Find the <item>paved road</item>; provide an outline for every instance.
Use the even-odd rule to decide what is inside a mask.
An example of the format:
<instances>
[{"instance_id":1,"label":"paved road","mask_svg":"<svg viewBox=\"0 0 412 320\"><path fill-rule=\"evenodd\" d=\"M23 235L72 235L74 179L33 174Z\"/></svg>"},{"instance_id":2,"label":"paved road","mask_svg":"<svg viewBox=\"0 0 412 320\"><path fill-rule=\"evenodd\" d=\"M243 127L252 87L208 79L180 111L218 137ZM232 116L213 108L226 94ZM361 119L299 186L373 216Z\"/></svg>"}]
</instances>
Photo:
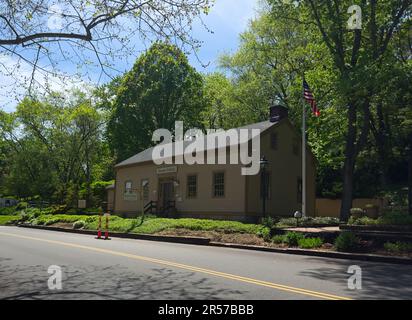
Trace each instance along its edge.
<instances>
[{"instance_id":1,"label":"paved road","mask_svg":"<svg viewBox=\"0 0 412 320\"><path fill-rule=\"evenodd\" d=\"M408 266L309 257L232 249L124 239L113 239L109 241L99 241L90 236L10 227L0 227L0 299L253 299L412 299L412 267ZM47 271L50 265L59 265L63 272L62 290L53 291L48 289L47 282L49 275ZM356 264L362 268L362 290L349 290L347 286L348 267Z\"/></svg>"}]
</instances>

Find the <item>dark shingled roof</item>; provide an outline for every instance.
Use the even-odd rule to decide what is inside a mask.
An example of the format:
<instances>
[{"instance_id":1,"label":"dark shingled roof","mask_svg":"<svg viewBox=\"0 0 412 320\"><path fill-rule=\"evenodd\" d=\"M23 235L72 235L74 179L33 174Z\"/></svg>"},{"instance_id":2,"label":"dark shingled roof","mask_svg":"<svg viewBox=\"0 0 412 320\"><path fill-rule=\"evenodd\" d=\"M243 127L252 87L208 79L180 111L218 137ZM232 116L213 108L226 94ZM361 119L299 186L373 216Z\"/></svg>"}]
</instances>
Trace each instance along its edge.
<instances>
[{"instance_id":1,"label":"dark shingled roof","mask_svg":"<svg viewBox=\"0 0 412 320\"><path fill-rule=\"evenodd\" d=\"M122 162L116 165L115 168L123 167L146 162L152 161L152 154L154 147L152 147L141 152ZM255 129L260 129L262 133L274 125L280 123L278 122L263 121L265 122L261 122L245 126L244 127L234 128L235 130L246 129L250 130ZM192 141L184 141L184 151L186 147L192 143ZM215 133L216 137L220 134L219 133Z\"/></svg>"}]
</instances>

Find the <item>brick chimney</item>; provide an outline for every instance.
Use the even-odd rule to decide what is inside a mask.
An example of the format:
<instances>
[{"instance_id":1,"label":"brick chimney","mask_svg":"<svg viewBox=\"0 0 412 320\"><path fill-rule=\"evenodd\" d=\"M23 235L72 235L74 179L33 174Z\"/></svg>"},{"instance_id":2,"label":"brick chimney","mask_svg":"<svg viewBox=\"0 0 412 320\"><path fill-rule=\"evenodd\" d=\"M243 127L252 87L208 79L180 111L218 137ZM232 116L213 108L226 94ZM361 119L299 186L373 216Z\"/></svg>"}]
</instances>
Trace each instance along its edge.
<instances>
[{"instance_id":1,"label":"brick chimney","mask_svg":"<svg viewBox=\"0 0 412 320\"><path fill-rule=\"evenodd\" d=\"M288 118L288 109L285 107L280 105L276 105L271 107L270 108L270 122L277 122L285 118Z\"/></svg>"}]
</instances>

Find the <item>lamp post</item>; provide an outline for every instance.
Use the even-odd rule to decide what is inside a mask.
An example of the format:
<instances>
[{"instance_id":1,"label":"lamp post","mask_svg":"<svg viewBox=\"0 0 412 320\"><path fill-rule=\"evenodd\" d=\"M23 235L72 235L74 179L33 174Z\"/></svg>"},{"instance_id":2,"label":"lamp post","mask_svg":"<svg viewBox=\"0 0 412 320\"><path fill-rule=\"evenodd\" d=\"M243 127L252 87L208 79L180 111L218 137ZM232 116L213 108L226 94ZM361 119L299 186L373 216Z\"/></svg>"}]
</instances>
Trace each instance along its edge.
<instances>
[{"instance_id":1,"label":"lamp post","mask_svg":"<svg viewBox=\"0 0 412 320\"><path fill-rule=\"evenodd\" d=\"M262 213L264 219L266 215L266 208L267 188L267 178L266 169L269 163L269 162L264 155L260 160L261 176L261 186L262 186L261 190L262 202L263 200Z\"/></svg>"}]
</instances>

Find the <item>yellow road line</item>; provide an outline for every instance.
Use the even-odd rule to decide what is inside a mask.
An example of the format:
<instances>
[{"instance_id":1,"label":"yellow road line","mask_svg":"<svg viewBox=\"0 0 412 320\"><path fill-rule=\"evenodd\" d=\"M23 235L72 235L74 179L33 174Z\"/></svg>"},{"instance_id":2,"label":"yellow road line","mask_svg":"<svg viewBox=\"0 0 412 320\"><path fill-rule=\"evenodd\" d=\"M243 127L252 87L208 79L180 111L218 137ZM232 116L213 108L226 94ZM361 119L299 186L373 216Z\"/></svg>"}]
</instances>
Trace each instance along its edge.
<instances>
[{"instance_id":1,"label":"yellow road line","mask_svg":"<svg viewBox=\"0 0 412 320\"><path fill-rule=\"evenodd\" d=\"M0 235L38 241L80 249L81 249L123 257L168 266L215 276L238 281L257 285L274 289L310 296L312 297L330 300L351 300L350 298L304 289L278 284L231 274L197 267L173 262L171 261L162 260L116 251L66 242L45 239L26 236L9 233L0 232Z\"/></svg>"}]
</instances>

